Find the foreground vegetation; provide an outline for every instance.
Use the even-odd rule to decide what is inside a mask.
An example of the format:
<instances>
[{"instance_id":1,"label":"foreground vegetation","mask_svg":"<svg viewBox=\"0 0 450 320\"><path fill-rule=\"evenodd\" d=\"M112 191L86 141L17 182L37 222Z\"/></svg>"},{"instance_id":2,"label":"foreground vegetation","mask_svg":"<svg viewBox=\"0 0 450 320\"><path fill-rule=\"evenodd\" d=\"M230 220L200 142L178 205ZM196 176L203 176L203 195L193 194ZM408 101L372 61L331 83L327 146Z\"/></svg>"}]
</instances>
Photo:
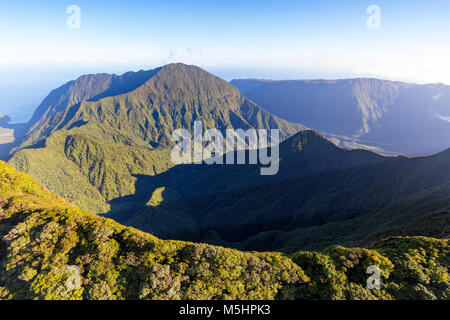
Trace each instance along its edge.
<instances>
[{"instance_id":1,"label":"foreground vegetation","mask_svg":"<svg viewBox=\"0 0 450 320\"><path fill-rule=\"evenodd\" d=\"M17 171L7 164L0 162L0 298L5 299L448 299L450 295L449 272L449 240L421 237L393 237L376 242L370 249L356 248L351 249L338 246L329 247L321 252L298 252L289 256L279 253L244 252L210 245L176 241L166 241L76 208L60 197L44 189L28 176ZM377 265L381 271L381 290L370 290L366 288L367 268L371 265ZM78 266L81 276L80 282L75 286L67 285L74 273L70 266Z\"/></svg>"}]
</instances>

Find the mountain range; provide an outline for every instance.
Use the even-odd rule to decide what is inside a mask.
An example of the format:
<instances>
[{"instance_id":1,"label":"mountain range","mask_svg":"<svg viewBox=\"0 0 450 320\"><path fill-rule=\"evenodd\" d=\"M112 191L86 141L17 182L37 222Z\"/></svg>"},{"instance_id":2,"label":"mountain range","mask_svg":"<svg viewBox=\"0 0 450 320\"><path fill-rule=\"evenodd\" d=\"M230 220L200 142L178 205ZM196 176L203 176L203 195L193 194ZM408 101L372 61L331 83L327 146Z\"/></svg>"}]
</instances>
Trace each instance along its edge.
<instances>
[{"instance_id":1,"label":"mountain range","mask_svg":"<svg viewBox=\"0 0 450 320\"><path fill-rule=\"evenodd\" d=\"M280 144L280 161L278 174L273 176L260 176L259 165L179 165L157 176L138 176L135 195L112 200L109 216L126 225L130 225L166 239L192 240L239 248L245 250L273 250L291 252L299 248L320 249L333 244L350 245L366 245L380 237L395 234L448 237L450 233L449 225L450 197L450 150L432 156L416 158L398 157L386 157L364 150L347 150L339 148L315 131L305 129Z\"/></svg>"},{"instance_id":2,"label":"mountain range","mask_svg":"<svg viewBox=\"0 0 450 320\"><path fill-rule=\"evenodd\" d=\"M276 298L345 299L387 299L448 298L448 251L450 199L450 152L444 119L426 116L432 111L446 118L447 87L439 85L422 86L368 79L298 82L247 80L227 82L197 67L183 64L171 64L152 70L126 73L120 76L107 74L85 75L54 90L40 104L29 122L15 127L15 141L3 145L2 151L9 164L0 162L0 298L179 299L272 299ZM260 176L261 164L190 164L174 165L171 159L173 129L184 128L192 133L195 121L200 121L205 129L280 129L278 175ZM374 292L365 288L365 269L372 264L380 265L385 282L383 290ZM66 270L71 265L78 265L84 282L79 290L68 292L61 285L68 277ZM423 146L422 140L413 135L419 127L435 126L421 138L425 140L440 132L445 139L430 140L427 151L411 151L407 144ZM382 155L404 152L425 153L440 149L436 154L417 157ZM385 142L363 145L363 140L370 135ZM260 94L267 111L257 103L256 92ZM296 108L298 92L302 92L302 107ZM409 107L410 118L398 119ZM425 121L418 126L412 126L420 115ZM420 101L435 101L425 109ZM391 139L390 133L399 131L399 136Z\"/></svg>"},{"instance_id":3,"label":"mountain range","mask_svg":"<svg viewBox=\"0 0 450 320\"><path fill-rule=\"evenodd\" d=\"M412 156L433 154L447 149L450 145L450 86L439 84L420 85L408 83L364 78L341 80L285 80L281 81L249 79L231 81L244 95L270 112L282 118L301 123L320 132L341 147L350 148L363 148L388 155L399 154Z\"/></svg>"},{"instance_id":4,"label":"mountain range","mask_svg":"<svg viewBox=\"0 0 450 320\"><path fill-rule=\"evenodd\" d=\"M11 152L9 163L19 170L29 174L39 182L80 208L98 213L166 239L205 242L247 250L273 250L291 252L301 248L320 249L332 244L353 245L366 245L378 236L388 234L401 226L409 230L398 234L443 237L448 235L448 228L433 228L435 221L447 222L450 208L450 150L431 156L410 159L403 156L387 157L365 150L351 150L340 148L320 134L301 124L292 123L272 115L245 97L232 85L195 66L172 64L154 70L126 73L121 76L102 74L83 76L51 92L38 108ZM260 165L173 165L170 154L173 144L170 139L172 130L179 128L193 129L194 121L201 121L205 128L217 128L223 132L228 128L279 129L281 136L279 170L275 176L259 176ZM261 83L256 81L251 83L257 89ZM414 229L421 224L420 232Z\"/></svg>"}]
</instances>

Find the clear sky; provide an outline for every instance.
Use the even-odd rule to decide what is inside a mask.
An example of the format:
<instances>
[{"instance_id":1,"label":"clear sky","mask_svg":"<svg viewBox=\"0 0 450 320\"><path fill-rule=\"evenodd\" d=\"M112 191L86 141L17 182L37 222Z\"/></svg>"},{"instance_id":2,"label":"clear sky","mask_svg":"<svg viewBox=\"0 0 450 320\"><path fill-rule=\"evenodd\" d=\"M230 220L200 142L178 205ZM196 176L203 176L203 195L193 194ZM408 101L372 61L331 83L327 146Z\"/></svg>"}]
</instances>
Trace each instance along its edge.
<instances>
[{"instance_id":1,"label":"clear sky","mask_svg":"<svg viewBox=\"0 0 450 320\"><path fill-rule=\"evenodd\" d=\"M347 0L343 1L331 0L288 1L280 0L209 0L122 1L108 0L8 1L0 0L0 84L48 82L67 80L87 72L123 72L129 70L148 69L171 62L183 62L198 65L229 80L236 77L292 78L300 79L311 78L374 77L417 82L444 82L450 84L450 0ZM78 5L81 11L80 29L71 30L66 25L70 15L66 11L69 5ZM380 29L368 29L366 22L370 15L366 11L370 5L377 5L381 10Z\"/></svg>"}]
</instances>

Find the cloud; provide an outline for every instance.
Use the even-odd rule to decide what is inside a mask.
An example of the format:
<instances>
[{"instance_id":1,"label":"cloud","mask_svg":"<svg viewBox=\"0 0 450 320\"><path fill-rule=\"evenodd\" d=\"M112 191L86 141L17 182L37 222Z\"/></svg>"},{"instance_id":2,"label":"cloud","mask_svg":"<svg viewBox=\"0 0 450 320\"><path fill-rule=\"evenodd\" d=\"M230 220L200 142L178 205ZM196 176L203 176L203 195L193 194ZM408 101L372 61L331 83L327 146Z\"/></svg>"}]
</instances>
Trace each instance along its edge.
<instances>
[{"instance_id":1,"label":"cloud","mask_svg":"<svg viewBox=\"0 0 450 320\"><path fill-rule=\"evenodd\" d=\"M440 119L449 123L450 123L450 116L444 116L437 114L435 115Z\"/></svg>"},{"instance_id":2,"label":"cloud","mask_svg":"<svg viewBox=\"0 0 450 320\"><path fill-rule=\"evenodd\" d=\"M189 47L180 46L176 46L171 49L170 49L168 57L165 63L170 63L181 62L189 64L199 64L201 61L202 54L200 49L193 48Z\"/></svg>"}]
</instances>

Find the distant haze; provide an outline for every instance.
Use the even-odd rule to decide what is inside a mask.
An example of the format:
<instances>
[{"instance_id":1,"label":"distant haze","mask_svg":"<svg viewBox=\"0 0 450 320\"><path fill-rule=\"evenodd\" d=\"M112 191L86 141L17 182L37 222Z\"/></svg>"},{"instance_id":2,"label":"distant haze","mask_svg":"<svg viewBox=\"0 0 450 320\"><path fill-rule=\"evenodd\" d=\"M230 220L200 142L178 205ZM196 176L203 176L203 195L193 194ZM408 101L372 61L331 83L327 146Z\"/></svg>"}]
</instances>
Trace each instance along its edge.
<instances>
[{"instance_id":1,"label":"distant haze","mask_svg":"<svg viewBox=\"0 0 450 320\"><path fill-rule=\"evenodd\" d=\"M275 115L290 121L301 123L310 128L320 131L340 146L348 148L364 148L383 153L414 155L430 154L442 151L450 147L450 86L442 85L419 85L373 79L361 78L335 81L316 80L304 81L279 81L247 79L230 81L247 97Z\"/></svg>"},{"instance_id":2,"label":"distant haze","mask_svg":"<svg viewBox=\"0 0 450 320\"><path fill-rule=\"evenodd\" d=\"M449 0L426 1L412 0L379 0L375 3L381 10L380 29L372 30L367 27L369 1L350 0L337 4L333 0L309 1L248 0L212 1L201 0L193 2L178 0L165 2L132 0L127 2L74 0L81 12L80 29L71 30L66 26L70 15L66 12L70 2L17 0L3 3L0 12L0 36L2 47L0 54L0 70L7 68L17 74L14 81L37 83L27 79L46 77L48 69L79 70L65 80L93 72L124 72L130 70L146 69L174 62L195 64L228 80L232 78L257 77L284 79L370 77L419 83L442 82L450 84L450 39ZM0 72L0 86L12 80ZM38 72L24 72L20 79L19 71L33 69Z\"/></svg>"}]
</instances>

